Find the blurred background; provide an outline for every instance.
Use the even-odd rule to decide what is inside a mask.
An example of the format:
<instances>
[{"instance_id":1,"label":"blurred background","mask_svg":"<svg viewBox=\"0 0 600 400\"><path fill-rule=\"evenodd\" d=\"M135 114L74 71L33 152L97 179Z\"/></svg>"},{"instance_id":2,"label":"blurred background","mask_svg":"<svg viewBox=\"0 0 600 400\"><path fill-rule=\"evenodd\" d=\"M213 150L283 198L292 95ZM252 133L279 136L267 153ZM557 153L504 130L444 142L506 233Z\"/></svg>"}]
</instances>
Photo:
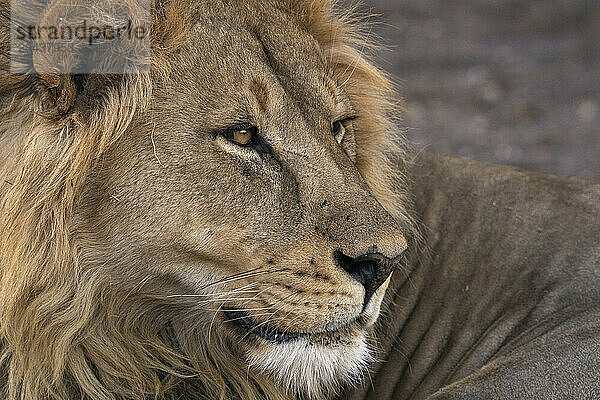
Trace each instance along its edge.
<instances>
[{"instance_id":1,"label":"blurred background","mask_svg":"<svg viewBox=\"0 0 600 400\"><path fill-rule=\"evenodd\" d=\"M405 124L409 141L417 147L444 154L460 156L558 174L584 177L600 181L600 0L362 0L362 10L381 15L372 19L375 24L370 38L383 43L387 49L377 53L376 62L391 74L399 85L406 102Z\"/></svg>"}]
</instances>

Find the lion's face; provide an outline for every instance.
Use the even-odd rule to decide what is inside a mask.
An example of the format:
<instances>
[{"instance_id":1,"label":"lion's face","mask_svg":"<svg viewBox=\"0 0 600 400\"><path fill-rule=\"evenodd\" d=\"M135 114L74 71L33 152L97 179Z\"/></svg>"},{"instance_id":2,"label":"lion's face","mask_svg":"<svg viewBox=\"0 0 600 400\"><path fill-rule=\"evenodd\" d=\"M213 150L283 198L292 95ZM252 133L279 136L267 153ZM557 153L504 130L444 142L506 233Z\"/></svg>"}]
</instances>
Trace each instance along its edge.
<instances>
[{"instance_id":1,"label":"lion's face","mask_svg":"<svg viewBox=\"0 0 600 400\"><path fill-rule=\"evenodd\" d=\"M353 104L344 87L330 72L327 54L321 50L317 41L283 12L254 16L254 24L242 10L213 6L198 11L197 23L166 69L153 74L153 89L150 110L135 121L125 136L102 159L90 182L77 214L81 231L89 231L96 258L103 259L103 268L118 268L128 281L117 283L164 301L165 314L173 307L186 321L170 321L174 325L193 325L197 334L216 337L233 347L240 358L257 371L265 372L293 390L303 393L317 392L319 386L345 380L361 372L369 356L366 337L376 319L389 278L407 244L398 225L374 197L356 165L357 147L355 124L364 112Z\"/></svg>"}]
</instances>

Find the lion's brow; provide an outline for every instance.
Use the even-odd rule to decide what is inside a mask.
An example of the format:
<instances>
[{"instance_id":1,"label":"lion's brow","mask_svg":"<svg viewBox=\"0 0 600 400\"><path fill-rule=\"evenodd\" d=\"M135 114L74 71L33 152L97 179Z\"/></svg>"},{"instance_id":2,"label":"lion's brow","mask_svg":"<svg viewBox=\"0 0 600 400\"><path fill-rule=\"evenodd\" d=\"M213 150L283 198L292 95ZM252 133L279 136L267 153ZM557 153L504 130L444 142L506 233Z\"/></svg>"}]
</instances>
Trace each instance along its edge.
<instances>
[{"instance_id":1,"label":"lion's brow","mask_svg":"<svg viewBox=\"0 0 600 400\"><path fill-rule=\"evenodd\" d=\"M268 89L265 84L255 79L254 78L250 84L250 91L255 97L259 106L260 112L266 113L270 102L270 97Z\"/></svg>"}]
</instances>

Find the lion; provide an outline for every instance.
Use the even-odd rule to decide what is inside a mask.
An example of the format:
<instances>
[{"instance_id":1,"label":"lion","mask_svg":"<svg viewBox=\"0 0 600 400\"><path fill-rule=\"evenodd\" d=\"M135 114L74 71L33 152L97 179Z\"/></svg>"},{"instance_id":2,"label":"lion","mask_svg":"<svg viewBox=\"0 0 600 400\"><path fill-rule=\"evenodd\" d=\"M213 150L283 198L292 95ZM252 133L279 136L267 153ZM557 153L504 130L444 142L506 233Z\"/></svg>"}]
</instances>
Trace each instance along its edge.
<instances>
[{"instance_id":1,"label":"lion","mask_svg":"<svg viewBox=\"0 0 600 400\"><path fill-rule=\"evenodd\" d=\"M394 123L400 108L391 80L364 54L371 46L360 17L337 10L333 0L153 0L150 5L151 55L147 69L127 48L90 57L80 47L65 52L39 42L11 49L9 19L19 27L58 25L64 18L85 19L99 26L113 20L145 21L144 0L39 0L11 10L8 0L1 0L0 67L0 286L1 390L4 398L12 400L326 399L335 397L385 399L592 398L597 394L600 336L598 225L600 190L598 185L415 153L406 146ZM107 73L103 69L124 61L141 64L126 73Z\"/></svg>"},{"instance_id":2,"label":"lion","mask_svg":"<svg viewBox=\"0 0 600 400\"><path fill-rule=\"evenodd\" d=\"M397 268L406 249L409 221L402 192L389 190L396 175L385 152L396 146L389 134L395 105L387 77L364 58L363 38L350 17L335 17L330 1L156 1L152 5L151 68L126 74L72 73L81 63L78 51L66 52L37 44L23 51L16 73L9 52L6 18L3 22L2 124L0 130L2 157L1 328L5 399L234 399L288 399L294 397L323 398L338 394L343 384L360 378L373 357L369 337L393 270ZM129 0L104 2L42 1L12 13L21 25L50 26L75 15L102 27L113 9L136 21L144 2ZM8 16L9 4L4 0L2 15Z\"/></svg>"}]
</instances>

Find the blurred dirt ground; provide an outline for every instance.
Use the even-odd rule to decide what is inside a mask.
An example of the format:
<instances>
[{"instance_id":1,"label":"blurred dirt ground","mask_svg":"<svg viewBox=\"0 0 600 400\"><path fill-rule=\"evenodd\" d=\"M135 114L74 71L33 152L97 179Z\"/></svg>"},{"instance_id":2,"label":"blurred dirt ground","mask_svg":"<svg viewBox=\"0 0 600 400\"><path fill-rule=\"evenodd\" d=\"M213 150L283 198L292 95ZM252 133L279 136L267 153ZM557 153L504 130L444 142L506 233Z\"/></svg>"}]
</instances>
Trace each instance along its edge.
<instances>
[{"instance_id":1,"label":"blurred dirt ground","mask_svg":"<svg viewBox=\"0 0 600 400\"><path fill-rule=\"evenodd\" d=\"M409 140L418 147L441 153L461 156L565 175L573 175L600 180L600 0L363 0L361 9L382 15L373 19L377 23L372 34L380 37L388 50L379 53L376 62L391 73L399 84L406 101L405 123Z\"/></svg>"}]
</instances>

